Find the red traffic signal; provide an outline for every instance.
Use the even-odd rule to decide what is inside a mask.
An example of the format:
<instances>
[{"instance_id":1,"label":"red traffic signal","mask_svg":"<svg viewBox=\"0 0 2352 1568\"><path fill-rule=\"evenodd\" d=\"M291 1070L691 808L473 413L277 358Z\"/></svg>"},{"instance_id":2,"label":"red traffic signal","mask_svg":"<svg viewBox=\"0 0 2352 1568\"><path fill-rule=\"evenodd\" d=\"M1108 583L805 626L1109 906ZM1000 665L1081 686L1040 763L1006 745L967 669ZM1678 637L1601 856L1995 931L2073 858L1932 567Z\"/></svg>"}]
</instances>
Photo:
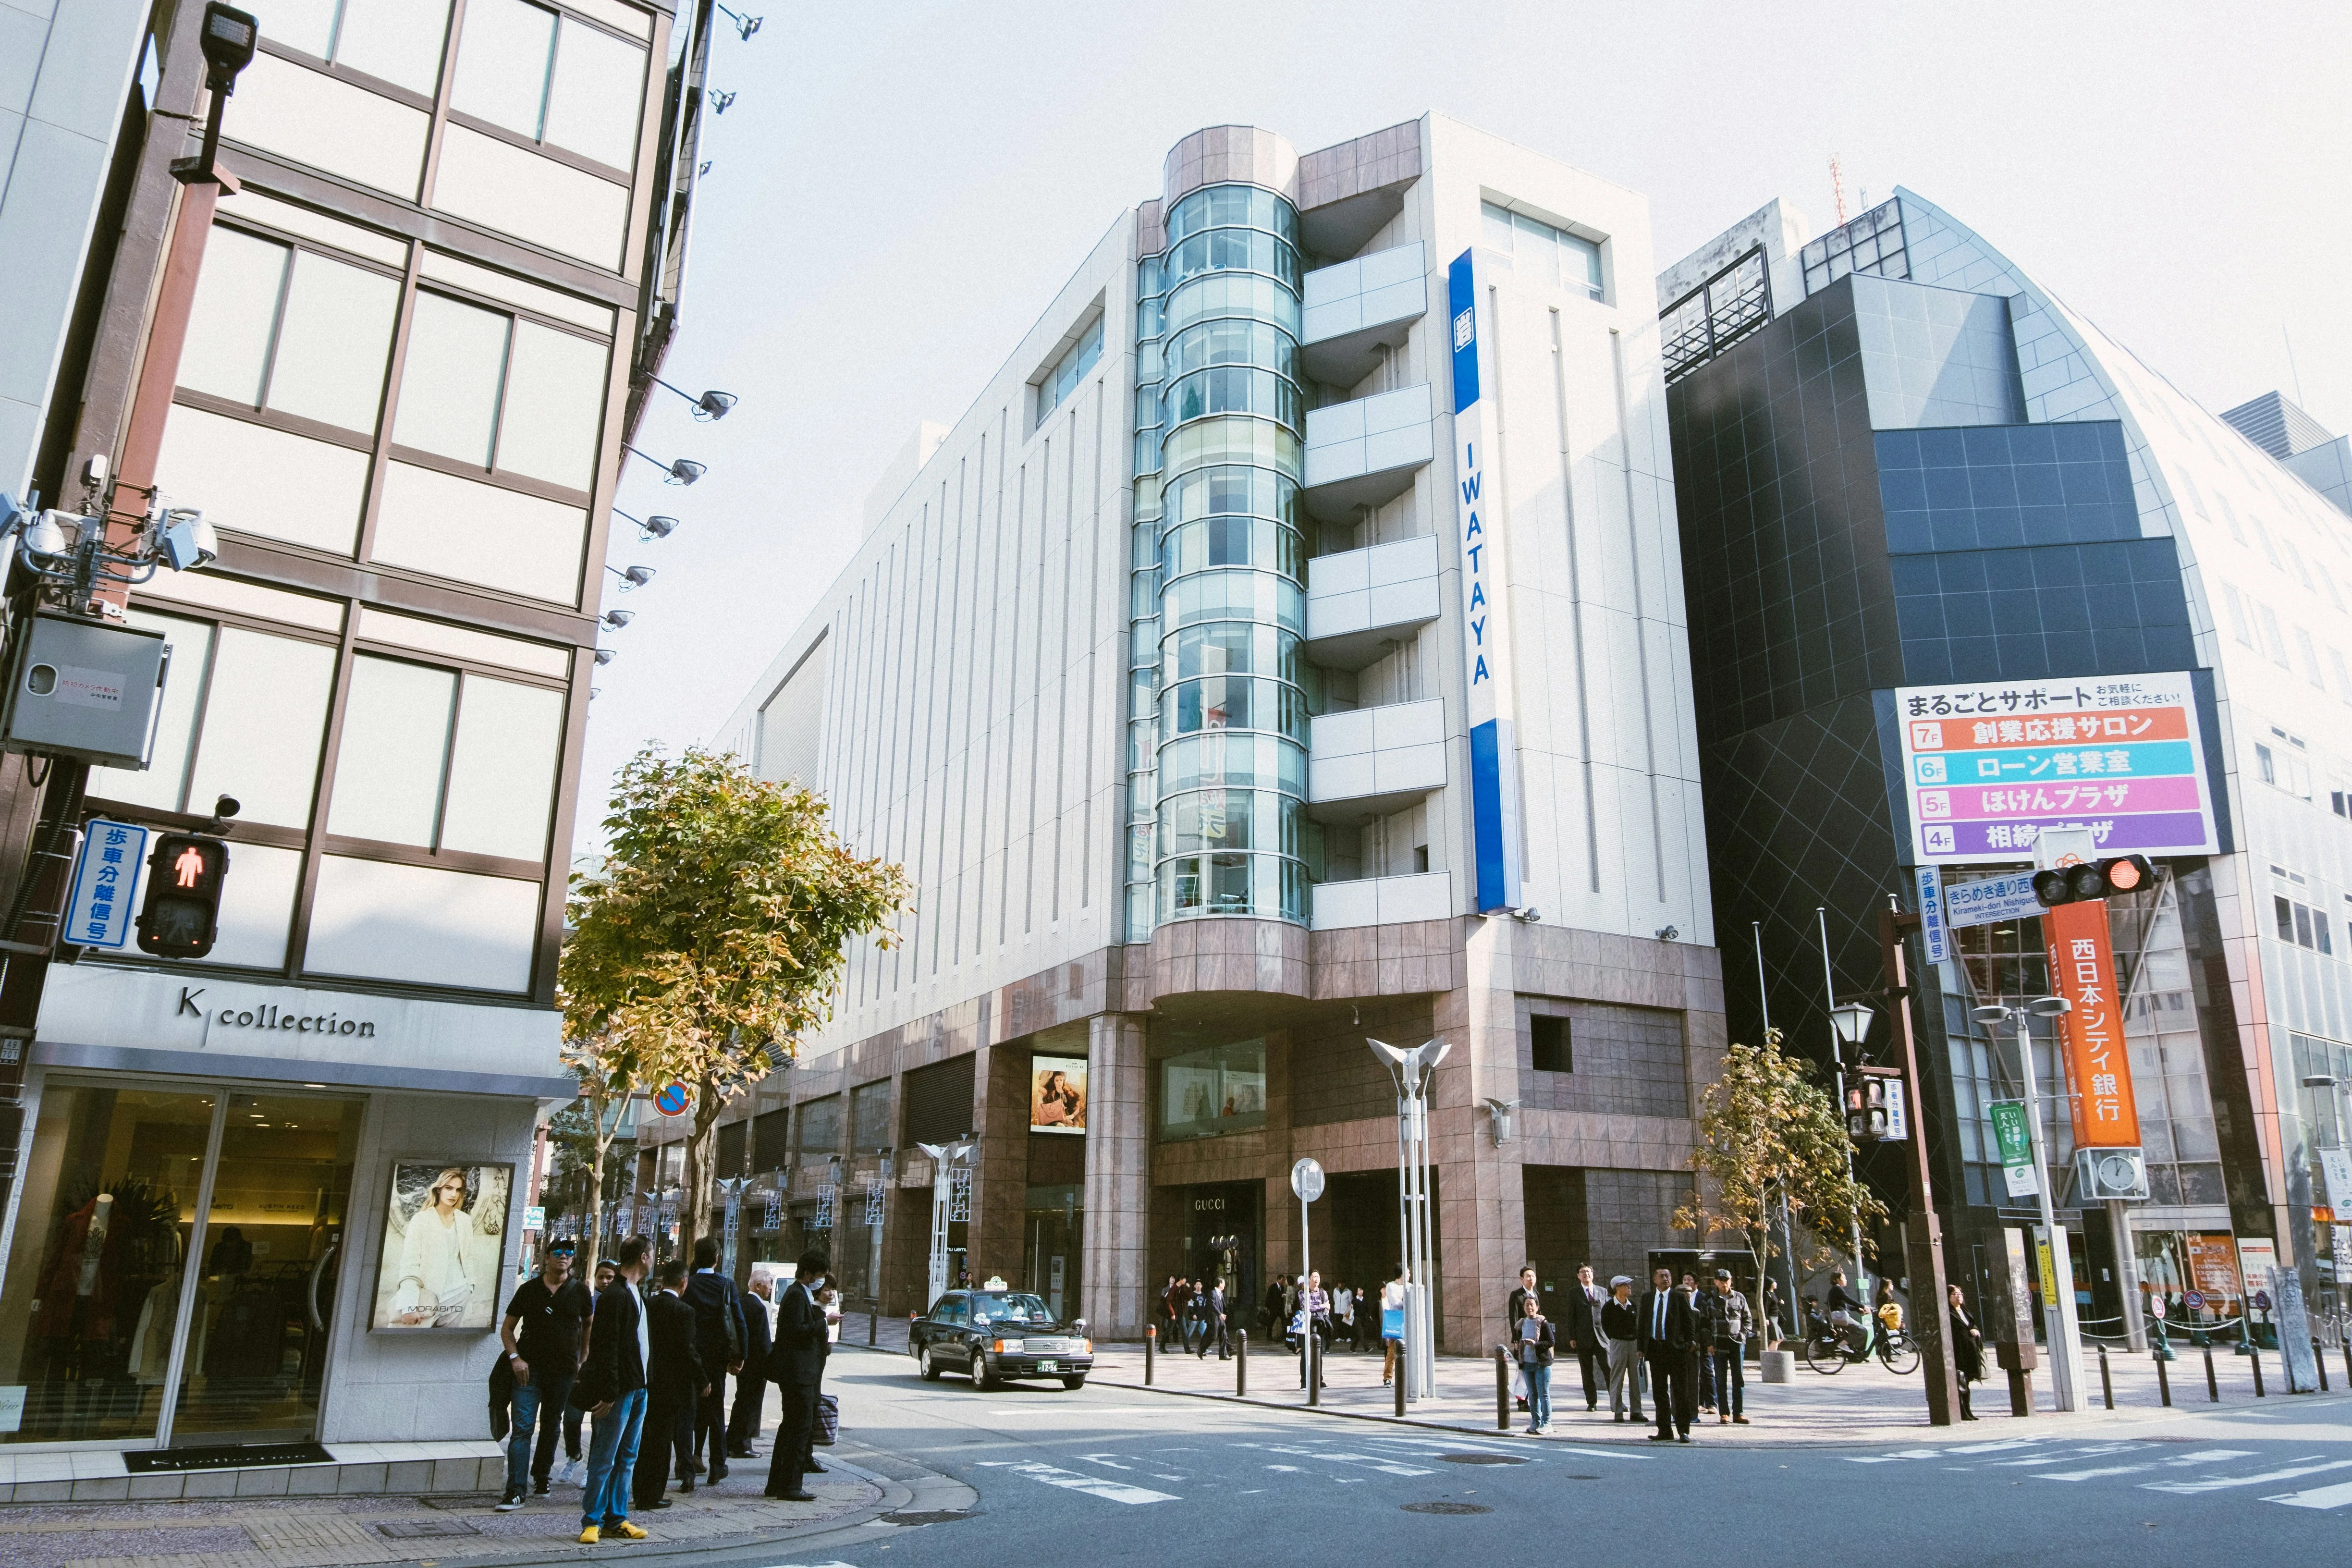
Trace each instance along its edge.
<instances>
[{"instance_id":1,"label":"red traffic signal","mask_svg":"<svg viewBox=\"0 0 2352 1568\"><path fill-rule=\"evenodd\" d=\"M160 835L150 856L145 898L136 921L137 944L142 952L172 958L202 958L209 953L217 936L219 903L229 859L227 843L211 836Z\"/></svg>"},{"instance_id":2,"label":"red traffic signal","mask_svg":"<svg viewBox=\"0 0 2352 1568\"><path fill-rule=\"evenodd\" d=\"M2037 872L2032 879L2032 889L2039 902L2047 907L2105 898L2109 895L2132 892L2149 887L2155 879L2154 868L2147 857L2135 854Z\"/></svg>"}]
</instances>

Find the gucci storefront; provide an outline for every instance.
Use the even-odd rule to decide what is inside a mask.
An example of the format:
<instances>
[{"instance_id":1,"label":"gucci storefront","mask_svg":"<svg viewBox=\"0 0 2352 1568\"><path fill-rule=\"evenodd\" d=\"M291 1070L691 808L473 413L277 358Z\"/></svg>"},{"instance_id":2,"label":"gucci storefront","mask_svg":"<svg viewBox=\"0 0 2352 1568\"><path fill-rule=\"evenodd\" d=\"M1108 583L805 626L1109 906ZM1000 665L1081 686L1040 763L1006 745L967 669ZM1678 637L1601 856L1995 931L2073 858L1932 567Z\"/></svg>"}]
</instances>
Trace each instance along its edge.
<instances>
[{"instance_id":1,"label":"gucci storefront","mask_svg":"<svg viewBox=\"0 0 2352 1568\"><path fill-rule=\"evenodd\" d=\"M573 1092L558 1070L556 1015L547 1009L440 1002L89 965L52 970L26 1073L27 1134L0 1239L0 1445L127 1448L466 1439L483 1436L481 1388L519 1257L520 1182L541 1104Z\"/></svg>"},{"instance_id":2,"label":"gucci storefront","mask_svg":"<svg viewBox=\"0 0 2352 1568\"><path fill-rule=\"evenodd\" d=\"M1255 1338L1261 1332L1257 1314L1268 1279L1263 1271L1263 1184L1243 1182L1172 1186L1155 1189L1153 1224L1154 1261L1150 1279L1155 1295L1171 1274L1192 1279L1225 1277L1231 1321L1235 1327L1246 1327Z\"/></svg>"}]
</instances>

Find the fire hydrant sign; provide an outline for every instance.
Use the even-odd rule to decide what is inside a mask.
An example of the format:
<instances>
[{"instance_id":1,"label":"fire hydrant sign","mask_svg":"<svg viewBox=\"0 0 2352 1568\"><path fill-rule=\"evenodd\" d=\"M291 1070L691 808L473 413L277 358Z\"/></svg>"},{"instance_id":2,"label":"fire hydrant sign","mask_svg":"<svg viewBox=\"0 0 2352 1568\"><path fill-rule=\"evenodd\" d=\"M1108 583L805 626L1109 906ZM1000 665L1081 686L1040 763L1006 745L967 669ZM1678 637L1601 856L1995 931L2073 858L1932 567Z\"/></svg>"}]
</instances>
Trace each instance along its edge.
<instances>
[{"instance_id":1,"label":"fire hydrant sign","mask_svg":"<svg viewBox=\"0 0 2352 1568\"><path fill-rule=\"evenodd\" d=\"M1895 694L1901 728L1905 789L1919 866L2026 861L2042 828L2088 826L2102 855L2216 853L2219 847L2190 674L2179 673L1898 689Z\"/></svg>"},{"instance_id":2,"label":"fire hydrant sign","mask_svg":"<svg viewBox=\"0 0 2352 1568\"><path fill-rule=\"evenodd\" d=\"M2072 1005L2058 1020L2067 1064L2074 1139L2077 1147L2139 1147L2141 1141L2116 978L2105 900L2095 900L2051 907L2042 917L2048 949L2049 972L2053 990Z\"/></svg>"}]
</instances>

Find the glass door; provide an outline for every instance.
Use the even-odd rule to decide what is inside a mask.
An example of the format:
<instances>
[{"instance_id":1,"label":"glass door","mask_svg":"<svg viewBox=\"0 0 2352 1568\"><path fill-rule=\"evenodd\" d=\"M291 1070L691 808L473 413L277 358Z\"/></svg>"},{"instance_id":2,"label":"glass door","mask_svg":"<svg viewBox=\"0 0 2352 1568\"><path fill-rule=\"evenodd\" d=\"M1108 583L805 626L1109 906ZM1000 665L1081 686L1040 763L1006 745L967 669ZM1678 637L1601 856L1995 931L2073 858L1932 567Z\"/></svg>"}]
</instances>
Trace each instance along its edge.
<instances>
[{"instance_id":1,"label":"glass door","mask_svg":"<svg viewBox=\"0 0 2352 1568\"><path fill-rule=\"evenodd\" d=\"M167 1436L174 1445L300 1441L314 1436L336 1279L342 1264L350 1189L363 1101L236 1090L228 1096L205 1214L194 1248L203 1260L182 1353Z\"/></svg>"}]
</instances>

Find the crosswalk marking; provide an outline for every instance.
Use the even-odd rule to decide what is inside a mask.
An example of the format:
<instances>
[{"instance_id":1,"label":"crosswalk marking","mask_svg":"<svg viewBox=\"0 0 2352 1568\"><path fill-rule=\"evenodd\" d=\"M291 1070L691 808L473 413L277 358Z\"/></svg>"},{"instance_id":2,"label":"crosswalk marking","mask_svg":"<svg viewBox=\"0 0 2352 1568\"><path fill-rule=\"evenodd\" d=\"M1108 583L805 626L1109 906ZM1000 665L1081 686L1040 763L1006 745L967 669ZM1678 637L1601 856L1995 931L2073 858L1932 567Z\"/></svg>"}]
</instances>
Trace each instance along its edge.
<instances>
[{"instance_id":1,"label":"crosswalk marking","mask_svg":"<svg viewBox=\"0 0 2352 1568\"><path fill-rule=\"evenodd\" d=\"M2287 1468L2258 1475L2241 1478L2207 1477L2194 1480L2165 1481L2142 1483L2143 1489L2184 1495L2189 1495L2294 1479L2305 1475L2352 1468L2352 1459L2327 1462L2291 1465Z\"/></svg>"},{"instance_id":2,"label":"crosswalk marking","mask_svg":"<svg viewBox=\"0 0 2352 1568\"><path fill-rule=\"evenodd\" d=\"M1410 1466L1373 1456L1326 1449L1316 1449L1279 1445L1240 1445L1245 1447L1255 1447L1265 1452L1336 1463L1363 1464L1387 1474L1404 1477L1421 1477L1435 1473L1428 1468Z\"/></svg>"},{"instance_id":3,"label":"crosswalk marking","mask_svg":"<svg viewBox=\"0 0 2352 1568\"><path fill-rule=\"evenodd\" d=\"M2307 1509L2330 1510L2352 1503L2352 1482L2346 1482L2296 1492L2265 1497L2264 1501Z\"/></svg>"},{"instance_id":4,"label":"crosswalk marking","mask_svg":"<svg viewBox=\"0 0 2352 1568\"><path fill-rule=\"evenodd\" d=\"M2113 1476L2141 1472L2157 1467L2150 1463L2096 1468L2071 1472L2041 1472L2033 1479L2067 1482L2077 1482Z\"/></svg>"},{"instance_id":5,"label":"crosswalk marking","mask_svg":"<svg viewBox=\"0 0 2352 1568\"><path fill-rule=\"evenodd\" d=\"M1000 1461L979 1461L989 1468L1003 1468L1051 1486L1078 1491L1108 1500L1133 1505L1178 1500L1173 1495L1073 1472L1040 1463L1018 1463Z\"/></svg>"}]
</instances>

